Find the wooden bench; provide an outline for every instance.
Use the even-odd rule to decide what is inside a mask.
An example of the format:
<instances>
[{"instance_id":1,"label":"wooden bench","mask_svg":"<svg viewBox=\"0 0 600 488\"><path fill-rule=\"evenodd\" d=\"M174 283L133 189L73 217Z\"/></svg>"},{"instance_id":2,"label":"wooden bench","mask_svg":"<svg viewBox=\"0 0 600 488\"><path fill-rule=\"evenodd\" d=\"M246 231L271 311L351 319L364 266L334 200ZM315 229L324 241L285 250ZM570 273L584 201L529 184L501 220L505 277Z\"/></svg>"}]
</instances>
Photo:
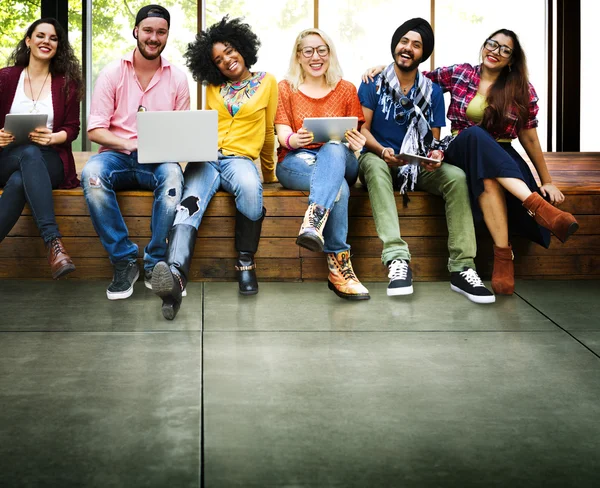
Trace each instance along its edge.
<instances>
[{"instance_id":1,"label":"wooden bench","mask_svg":"<svg viewBox=\"0 0 600 488\"><path fill-rule=\"evenodd\" d=\"M600 153L546 153L546 159L554 181L568 198L562 208L576 215L581 228L564 246L554 238L549 250L516 237L513 241L517 277L536 279L600 279ZM264 204L267 209L257 260L259 279L265 281L325 280L327 273L324 256L298 247L295 241L308 201L308 192L285 190L278 184L267 184L264 189ZM420 281L448 279L447 262L447 232L442 199L423 192L413 192L407 209L403 207L401 198L397 197L402 234L408 243L413 257L412 266L415 279ZM112 268L93 228L81 189L54 191L55 212L65 245L77 267L77 271L69 275L69 279L109 279L112 275ZM236 254L233 241L235 210L232 196L219 191L210 204L200 228L191 273L191 280L218 281L235 279L234 262ZM10 234L0 245L0 278L50 279L44 247L28 207ZM380 261L382 246L377 236L367 192L362 187L353 188L350 203L350 229L349 242L352 247L352 260L358 276L362 281L386 281L386 269ZM137 243L142 251L150 236L150 218L153 198L150 191L123 191L118 194L119 203L133 241ZM477 267L482 277L489 278L492 264L492 244L486 229L479 229ZM77 166L79 174L90 153L77 153Z\"/></svg>"}]
</instances>

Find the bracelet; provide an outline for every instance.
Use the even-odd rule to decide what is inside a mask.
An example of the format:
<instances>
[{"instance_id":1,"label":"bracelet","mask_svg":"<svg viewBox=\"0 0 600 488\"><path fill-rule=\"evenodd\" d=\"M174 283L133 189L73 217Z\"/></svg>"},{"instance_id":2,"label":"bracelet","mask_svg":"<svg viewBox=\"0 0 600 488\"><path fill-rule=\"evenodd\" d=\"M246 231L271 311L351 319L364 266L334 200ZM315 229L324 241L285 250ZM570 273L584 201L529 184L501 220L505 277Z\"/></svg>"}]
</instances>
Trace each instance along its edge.
<instances>
[{"instance_id":1,"label":"bracelet","mask_svg":"<svg viewBox=\"0 0 600 488\"><path fill-rule=\"evenodd\" d=\"M290 145L290 141L291 137L296 133L292 132L287 136L285 143L285 145L289 150L293 150L294 148Z\"/></svg>"},{"instance_id":2,"label":"bracelet","mask_svg":"<svg viewBox=\"0 0 600 488\"><path fill-rule=\"evenodd\" d=\"M385 148L385 146L382 150L380 158L383 160L384 159L384 155L385 151L389 148Z\"/></svg>"}]
</instances>

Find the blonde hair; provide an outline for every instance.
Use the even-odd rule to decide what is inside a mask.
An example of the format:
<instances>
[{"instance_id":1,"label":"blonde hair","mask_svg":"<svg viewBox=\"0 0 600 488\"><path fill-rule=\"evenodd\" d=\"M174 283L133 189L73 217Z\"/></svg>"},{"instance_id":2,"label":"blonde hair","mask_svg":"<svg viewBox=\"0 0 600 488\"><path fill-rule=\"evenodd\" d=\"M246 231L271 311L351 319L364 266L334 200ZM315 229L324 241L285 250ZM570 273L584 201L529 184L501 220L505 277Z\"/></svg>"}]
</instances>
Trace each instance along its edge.
<instances>
[{"instance_id":1,"label":"blonde hair","mask_svg":"<svg viewBox=\"0 0 600 488\"><path fill-rule=\"evenodd\" d=\"M297 37L292 52L288 71L285 77L293 91L297 91L300 84L304 83L305 74L298 60L299 52L302 40L307 36L314 35L321 37L329 49L329 68L325 74L326 82L329 87L334 88L341 79L343 75L341 67L339 63L336 50L332 40L329 36L319 29L315 28L304 29Z\"/></svg>"}]
</instances>

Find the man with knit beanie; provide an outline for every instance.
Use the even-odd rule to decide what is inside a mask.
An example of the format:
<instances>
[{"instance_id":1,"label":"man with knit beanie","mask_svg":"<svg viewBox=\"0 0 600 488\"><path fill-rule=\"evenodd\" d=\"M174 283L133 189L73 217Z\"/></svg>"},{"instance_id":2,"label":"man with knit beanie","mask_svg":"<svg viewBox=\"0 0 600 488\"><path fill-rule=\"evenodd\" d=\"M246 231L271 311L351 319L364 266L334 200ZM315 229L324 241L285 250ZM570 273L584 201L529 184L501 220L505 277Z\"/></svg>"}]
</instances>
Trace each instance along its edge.
<instances>
[{"instance_id":1,"label":"man with knit beanie","mask_svg":"<svg viewBox=\"0 0 600 488\"><path fill-rule=\"evenodd\" d=\"M441 89L419 73L418 66L431 56L434 46L434 35L430 24L422 18L413 18L401 25L392 36L391 51L393 62L380 73L372 83L362 83L358 92L366 121L361 130L367 139L364 152L359 159L361 180L368 190L378 235L383 243L382 261L389 269L388 297L413 294L411 256L407 243L401 237L394 188L398 187L405 196L408 190L421 190L444 198L449 237L448 242L449 256L448 267L451 277L451 289L462 294L475 303L494 303L495 297L484 285L475 270L476 240L465 173L455 166L442 163L444 143L439 141L441 127L445 126L445 108ZM399 153L426 156L436 161L413 163L397 157Z\"/></svg>"}]
</instances>

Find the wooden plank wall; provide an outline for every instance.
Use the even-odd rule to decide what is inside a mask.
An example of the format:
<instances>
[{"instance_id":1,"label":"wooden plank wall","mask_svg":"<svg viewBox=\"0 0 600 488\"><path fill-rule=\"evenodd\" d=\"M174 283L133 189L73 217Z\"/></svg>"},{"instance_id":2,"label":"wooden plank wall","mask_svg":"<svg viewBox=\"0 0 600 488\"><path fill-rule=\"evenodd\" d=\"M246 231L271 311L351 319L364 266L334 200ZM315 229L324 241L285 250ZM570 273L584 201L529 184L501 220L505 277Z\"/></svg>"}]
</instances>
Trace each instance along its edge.
<instances>
[{"instance_id":1,"label":"wooden plank wall","mask_svg":"<svg viewBox=\"0 0 600 488\"><path fill-rule=\"evenodd\" d=\"M547 159L553 179L568 197L562 208L575 214L582 228L564 245L554 238L551 247L547 250L517 237L513 239L517 277L536 279L600 279L600 153L549 153ZM325 280L327 273L324 255L299 248L294 243L309 199L307 193L285 190L278 184L265 185L264 200L267 212L257 259L259 279L267 281ZM402 234L408 243L413 257L412 266L415 279L421 281L447 279L447 232L442 199L422 192L413 192L405 209L399 196L397 202ZM109 279L112 275L112 268L93 228L81 189L55 191L55 211L64 242L78 269L67 279ZM191 275L192 280L218 281L235 279L234 263L236 254L233 241L235 210L232 197L219 191L210 204L198 234ZM0 244L0 278L50 279L44 247L30 212L27 208L7 239ZM377 236L367 192L361 188L354 188L350 203L350 229L349 242L352 247L352 260L359 278L364 281L386 281L386 269L380 261L382 246ZM119 193L119 204L133 240L142 249L150 238L151 192L128 191ZM478 231L478 270L483 277L491 276L492 244L486 229ZM80 154L82 161L88 155Z\"/></svg>"}]
</instances>

